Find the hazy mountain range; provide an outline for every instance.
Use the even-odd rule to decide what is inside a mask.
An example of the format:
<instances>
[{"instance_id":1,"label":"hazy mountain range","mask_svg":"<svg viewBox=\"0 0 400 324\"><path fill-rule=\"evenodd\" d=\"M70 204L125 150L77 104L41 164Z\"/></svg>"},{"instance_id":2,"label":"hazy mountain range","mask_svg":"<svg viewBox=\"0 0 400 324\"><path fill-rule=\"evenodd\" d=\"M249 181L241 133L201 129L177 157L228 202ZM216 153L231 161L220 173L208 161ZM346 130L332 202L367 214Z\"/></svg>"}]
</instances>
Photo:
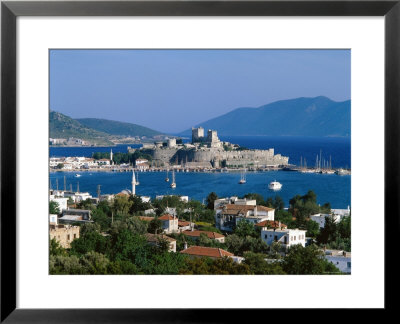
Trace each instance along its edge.
<instances>
[{"instance_id":1,"label":"hazy mountain range","mask_svg":"<svg viewBox=\"0 0 400 324\"><path fill-rule=\"evenodd\" d=\"M328 136L343 137L348 137L351 133L351 101L336 102L326 97L320 96L313 98L299 98L288 100L277 101L257 108L248 107L238 108L218 117L199 123L195 127L202 126L205 130L213 129L218 131L218 135L227 136L263 135L280 136L307 136L324 137ZM188 136L192 133L190 128L178 134L182 136Z\"/></svg>"},{"instance_id":2,"label":"hazy mountain range","mask_svg":"<svg viewBox=\"0 0 400 324\"><path fill-rule=\"evenodd\" d=\"M259 135L282 136L349 137L351 133L351 101L336 102L326 97L320 96L313 98L300 98L278 101L256 108L248 107L238 108L218 117L199 123L193 127L202 126L206 131L210 129L217 130L219 136L255 136ZM67 138L72 137L84 139L98 145L110 145L112 137L119 136L124 136L128 137L141 136L151 137L164 134L163 133L137 124L94 118L85 118L73 119L56 111L50 111L50 138ZM183 136L191 136L191 128L176 135Z\"/></svg>"}]
</instances>

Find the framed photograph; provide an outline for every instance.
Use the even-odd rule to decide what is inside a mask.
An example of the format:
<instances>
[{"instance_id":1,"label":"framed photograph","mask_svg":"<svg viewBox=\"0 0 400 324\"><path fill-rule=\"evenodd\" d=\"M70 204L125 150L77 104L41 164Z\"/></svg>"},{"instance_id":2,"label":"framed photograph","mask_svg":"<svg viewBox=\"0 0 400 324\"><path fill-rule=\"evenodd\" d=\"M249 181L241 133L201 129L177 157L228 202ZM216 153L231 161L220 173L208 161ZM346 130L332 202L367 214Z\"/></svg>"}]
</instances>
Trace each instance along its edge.
<instances>
[{"instance_id":1,"label":"framed photograph","mask_svg":"<svg viewBox=\"0 0 400 324\"><path fill-rule=\"evenodd\" d=\"M214 309L213 321L232 320L238 310L262 311L266 308L391 308L386 281L391 275L387 255L394 252L390 240L399 230L388 222L388 215L398 213L399 95L399 27L400 4L396 1L265 1L89 1L2 1L1 10L1 144L1 320L7 322L76 322L181 321L185 322L210 321L209 309ZM250 296L245 302L238 296Z\"/></svg>"}]
</instances>

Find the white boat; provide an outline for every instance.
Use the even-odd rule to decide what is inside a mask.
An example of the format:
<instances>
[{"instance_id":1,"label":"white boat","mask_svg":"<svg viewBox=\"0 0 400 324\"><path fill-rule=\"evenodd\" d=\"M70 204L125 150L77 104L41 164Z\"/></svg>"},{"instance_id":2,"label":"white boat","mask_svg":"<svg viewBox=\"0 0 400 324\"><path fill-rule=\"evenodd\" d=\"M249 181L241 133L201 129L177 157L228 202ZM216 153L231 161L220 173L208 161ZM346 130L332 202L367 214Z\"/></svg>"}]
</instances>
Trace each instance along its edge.
<instances>
[{"instance_id":1,"label":"white boat","mask_svg":"<svg viewBox=\"0 0 400 324\"><path fill-rule=\"evenodd\" d=\"M168 170L167 169L167 174L165 180L167 182L169 182L168 174Z\"/></svg>"},{"instance_id":2,"label":"white boat","mask_svg":"<svg viewBox=\"0 0 400 324\"><path fill-rule=\"evenodd\" d=\"M269 183L268 188L271 190L280 190L282 188L282 184L278 182L275 180L276 181L271 181L273 182Z\"/></svg>"},{"instance_id":3,"label":"white boat","mask_svg":"<svg viewBox=\"0 0 400 324\"><path fill-rule=\"evenodd\" d=\"M241 178L239 182L239 184L245 184L246 182L246 180L245 169L244 172L241 172Z\"/></svg>"},{"instance_id":4,"label":"white boat","mask_svg":"<svg viewBox=\"0 0 400 324\"><path fill-rule=\"evenodd\" d=\"M75 174L75 177L81 177L81 175L79 174Z\"/></svg>"},{"instance_id":5,"label":"white boat","mask_svg":"<svg viewBox=\"0 0 400 324\"><path fill-rule=\"evenodd\" d=\"M176 188L175 178L175 174L173 169L172 174L172 182L170 186L172 188Z\"/></svg>"}]
</instances>

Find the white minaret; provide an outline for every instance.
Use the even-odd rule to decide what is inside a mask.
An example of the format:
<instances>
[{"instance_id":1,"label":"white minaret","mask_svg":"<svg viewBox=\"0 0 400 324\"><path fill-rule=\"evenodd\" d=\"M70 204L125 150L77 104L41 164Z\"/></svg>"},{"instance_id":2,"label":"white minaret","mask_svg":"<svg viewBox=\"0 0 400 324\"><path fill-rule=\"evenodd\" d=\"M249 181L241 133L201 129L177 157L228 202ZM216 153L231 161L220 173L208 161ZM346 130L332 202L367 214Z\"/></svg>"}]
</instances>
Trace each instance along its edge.
<instances>
[{"instance_id":1,"label":"white minaret","mask_svg":"<svg viewBox=\"0 0 400 324\"><path fill-rule=\"evenodd\" d=\"M135 173L133 170L132 175L132 195L133 195L137 194L135 192L136 182Z\"/></svg>"},{"instance_id":2,"label":"white minaret","mask_svg":"<svg viewBox=\"0 0 400 324\"><path fill-rule=\"evenodd\" d=\"M113 165L113 153L111 148L110 157L110 164Z\"/></svg>"}]
</instances>

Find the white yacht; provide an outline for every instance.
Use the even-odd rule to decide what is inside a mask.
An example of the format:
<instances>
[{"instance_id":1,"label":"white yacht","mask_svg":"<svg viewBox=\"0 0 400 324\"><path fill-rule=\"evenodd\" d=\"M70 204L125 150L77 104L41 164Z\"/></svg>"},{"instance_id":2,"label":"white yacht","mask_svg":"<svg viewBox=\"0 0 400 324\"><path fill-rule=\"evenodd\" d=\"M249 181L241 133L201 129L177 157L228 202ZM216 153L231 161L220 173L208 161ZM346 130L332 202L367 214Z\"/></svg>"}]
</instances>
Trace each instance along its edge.
<instances>
[{"instance_id":1,"label":"white yacht","mask_svg":"<svg viewBox=\"0 0 400 324\"><path fill-rule=\"evenodd\" d=\"M81 177L81 175L79 174L75 174L75 177Z\"/></svg>"},{"instance_id":2,"label":"white yacht","mask_svg":"<svg viewBox=\"0 0 400 324\"><path fill-rule=\"evenodd\" d=\"M168 169L167 169L165 181L168 182L169 182L168 173Z\"/></svg>"},{"instance_id":3,"label":"white yacht","mask_svg":"<svg viewBox=\"0 0 400 324\"><path fill-rule=\"evenodd\" d=\"M273 182L269 183L268 188L271 190L280 190L282 188L282 184L278 182L275 180L276 181L271 181Z\"/></svg>"},{"instance_id":4,"label":"white yacht","mask_svg":"<svg viewBox=\"0 0 400 324\"><path fill-rule=\"evenodd\" d=\"M239 182L239 184L245 184L246 182L246 180L245 171L243 172L241 172L241 178Z\"/></svg>"}]
</instances>

